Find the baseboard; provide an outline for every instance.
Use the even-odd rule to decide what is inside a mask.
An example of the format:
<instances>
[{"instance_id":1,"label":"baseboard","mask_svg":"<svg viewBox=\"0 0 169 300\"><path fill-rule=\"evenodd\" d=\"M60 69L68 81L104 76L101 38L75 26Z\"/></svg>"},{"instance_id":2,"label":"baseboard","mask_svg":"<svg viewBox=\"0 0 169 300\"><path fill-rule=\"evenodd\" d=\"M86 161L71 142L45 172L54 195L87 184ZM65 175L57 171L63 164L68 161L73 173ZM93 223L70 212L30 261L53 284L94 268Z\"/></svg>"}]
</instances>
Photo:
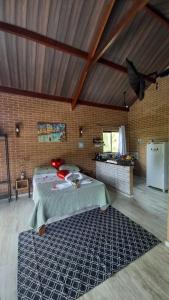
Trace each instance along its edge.
<instances>
[{"instance_id":1,"label":"baseboard","mask_svg":"<svg viewBox=\"0 0 169 300\"><path fill-rule=\"evenodd\" d=\"M166 240L164 243L167 248L169 248L169 241Z\"/></svg>"}]
</instances>

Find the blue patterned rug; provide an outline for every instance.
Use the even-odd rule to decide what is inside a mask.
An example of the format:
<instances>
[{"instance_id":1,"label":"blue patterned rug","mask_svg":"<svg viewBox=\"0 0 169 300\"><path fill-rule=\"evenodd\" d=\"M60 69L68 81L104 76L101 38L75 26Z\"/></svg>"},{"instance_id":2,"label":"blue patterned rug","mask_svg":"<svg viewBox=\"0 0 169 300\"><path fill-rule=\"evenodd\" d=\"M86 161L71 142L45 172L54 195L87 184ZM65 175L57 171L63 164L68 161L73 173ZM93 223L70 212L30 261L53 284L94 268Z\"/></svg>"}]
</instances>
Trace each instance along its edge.
<instances>
[{"instance_id":1,"label":"blue patterned rug","mask_svg":"<svg viewBox=\"0 0 169 300\"><path fill-rule=\"evenodd\" d=\"M160 242L157 238L114 208L110 207L106 213L101 213L99 209L95 209L48 225L46 235L42 237L39 236L32 230L24 232L19 235L18 264L18 300L50 300L71 300L76 299L108 278L113 274L129 264L149 250Z\"/></svg>"}]
</instances>

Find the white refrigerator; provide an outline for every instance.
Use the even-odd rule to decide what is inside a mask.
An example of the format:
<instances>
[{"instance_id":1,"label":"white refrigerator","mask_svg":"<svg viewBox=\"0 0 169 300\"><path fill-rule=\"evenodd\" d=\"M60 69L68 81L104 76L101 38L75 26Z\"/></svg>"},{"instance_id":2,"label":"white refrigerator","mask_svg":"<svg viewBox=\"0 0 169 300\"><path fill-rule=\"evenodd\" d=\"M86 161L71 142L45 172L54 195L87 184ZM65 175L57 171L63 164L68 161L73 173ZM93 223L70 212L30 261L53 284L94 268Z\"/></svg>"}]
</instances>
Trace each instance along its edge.
<instances>
[{"instance_id":1,"label":"white refrigerator","mask_svg":"<svg viewBox=\"0 0 169 300\"><path fill-rule=\"evenodd\" d=\"M146 182L147 186L149 186L161 189L162 189L164 193L168 188L168 143L166 142L161 142L157 143L153 143L147 144L147 167Z\"/></svg>"}]
</instances>

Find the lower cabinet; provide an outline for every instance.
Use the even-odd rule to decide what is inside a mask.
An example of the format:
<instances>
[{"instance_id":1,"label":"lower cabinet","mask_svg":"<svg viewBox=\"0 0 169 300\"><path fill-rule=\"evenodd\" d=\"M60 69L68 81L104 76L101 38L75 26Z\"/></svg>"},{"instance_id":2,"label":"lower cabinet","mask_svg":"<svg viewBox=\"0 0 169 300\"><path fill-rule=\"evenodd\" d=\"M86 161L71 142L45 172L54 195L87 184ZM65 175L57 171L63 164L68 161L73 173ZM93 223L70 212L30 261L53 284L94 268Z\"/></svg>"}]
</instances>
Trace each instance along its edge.
<instances>
[{"instance_id":1,"label":"lower cabinet","mask_svg":"<svg viewBox=\"0 0 169 300\"><path fill-rule=\"evenodd\" d=\"M109 163L101 162L97 161L96 164L96 178L100 181L104 182L105 184L109 185L122 192L128 195L133 195L133 167L131 166L125 166L117 165Z\"/></svg>"}]
</instances>

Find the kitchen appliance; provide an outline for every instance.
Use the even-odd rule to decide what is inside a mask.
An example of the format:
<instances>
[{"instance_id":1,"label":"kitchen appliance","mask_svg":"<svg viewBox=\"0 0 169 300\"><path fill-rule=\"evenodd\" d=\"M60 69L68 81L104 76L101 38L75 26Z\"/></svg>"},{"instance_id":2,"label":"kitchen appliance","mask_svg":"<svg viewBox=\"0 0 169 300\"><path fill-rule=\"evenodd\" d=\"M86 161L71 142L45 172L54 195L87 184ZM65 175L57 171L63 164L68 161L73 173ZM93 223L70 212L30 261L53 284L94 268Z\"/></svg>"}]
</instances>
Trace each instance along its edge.
<instances>
[{"instance_id":1,"label":"kitchen appliance","mask_svg":"<svg viewBox=\"0 0 169 300\"><path fill-rule=\"evenodd\" d=\"M157 143L153 143L147 144L147 171L146 182L147 186L150 186L155 187L161 189L162 189L164 193L168 188L168 143L166 142L161 142Z\"/></svg>"}]
</instances>

